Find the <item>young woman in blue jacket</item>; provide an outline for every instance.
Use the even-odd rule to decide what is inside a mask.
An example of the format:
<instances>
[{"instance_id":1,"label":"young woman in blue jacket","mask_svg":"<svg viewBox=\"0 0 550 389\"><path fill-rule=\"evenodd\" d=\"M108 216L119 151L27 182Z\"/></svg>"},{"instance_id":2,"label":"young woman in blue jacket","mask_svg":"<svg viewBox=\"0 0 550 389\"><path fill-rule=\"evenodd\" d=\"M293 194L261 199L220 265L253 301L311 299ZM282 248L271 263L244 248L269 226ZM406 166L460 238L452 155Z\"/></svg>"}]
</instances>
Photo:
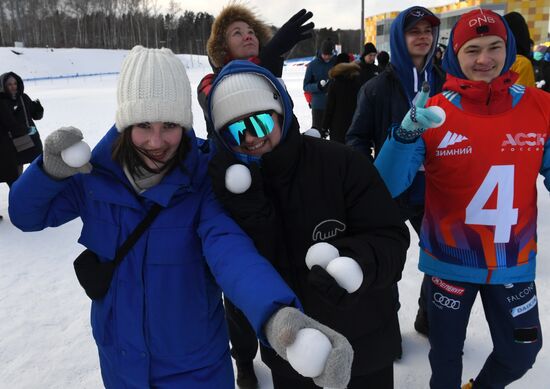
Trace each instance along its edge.
<instances>
[{"instance_id":1,"label":"young woman in blue jacket","mask_svg":"<svg viewBox=\"0 0 550 389\"><path fill-rule=\"evenodd\" d=\"M351 368L352 350L345 338L302 314L296 297L268 262L258 254L251 241L215 201L207 174L207 154L202 152L192 129L191 90L184 66L169 49L146 49L138 45L129 54L123 63L118 82L116 124L95 147L89 162L78 168L68 166L60 152L82 141L82 133L74 127L63 127L46 138L44 154L29 167L10 191L10 217L15 226L27 232L58 226L80 216L83 224L79 242L95 253L102 262L113 260L117 250L155 203L163 208L115 270L108 292L104 297L92 300L91 324L98 349L103 381L106 388L235 388L220 289L244 311L260 339L284 357L299 328L316 327L329 338L333 347L319 381L328 386L345 386Z\"/></svg>"}]
</instances>

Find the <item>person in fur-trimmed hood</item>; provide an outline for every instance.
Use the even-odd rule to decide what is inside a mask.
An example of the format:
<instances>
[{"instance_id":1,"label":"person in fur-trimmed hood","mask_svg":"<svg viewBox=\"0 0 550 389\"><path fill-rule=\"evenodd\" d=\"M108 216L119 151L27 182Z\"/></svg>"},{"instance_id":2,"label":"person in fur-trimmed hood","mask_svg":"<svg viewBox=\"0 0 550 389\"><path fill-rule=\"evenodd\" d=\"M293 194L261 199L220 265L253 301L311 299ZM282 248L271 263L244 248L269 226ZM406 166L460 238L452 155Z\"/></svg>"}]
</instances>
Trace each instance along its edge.
<instances>
[{"instance_id":1,"label":"person in fur-trimmed hood","mask_svg":"<svg viewBox=\"0 0 550 389\"><path fill-rule=\"evenodd\" d=\"M311 37L314 25L312 22L305 24L314 14L303 9L294 15L272 36L271 28L254 11L242 4L232 3L224 7L213 23L210 36L207 43L207 51L209 60L214 72L205 76L200 82L197 91L199 103L206 115L206 102L213 80L222 68L229 62L236 59L249 60L269 70L277 77L281 77L284 59L282 55L290 50L300 41Z\"/></svg>"},{"instance_id":2,"label":"person in fur-trimmed hood","mask_svg":"<svg viewBox=\"0 0 550 389\"><path fill-rule=\"evenodd\" d=\"M329 77L331 81L328 91L327 102L323 122L323 131L329 134L330 140L345 144L345 136L351 122L356 107L357 99L357 94L361 86L360 65L354 61L350 63L349 55L345 53L337 55L336 64L329 72Z\"/></svg>"}]
</instances>

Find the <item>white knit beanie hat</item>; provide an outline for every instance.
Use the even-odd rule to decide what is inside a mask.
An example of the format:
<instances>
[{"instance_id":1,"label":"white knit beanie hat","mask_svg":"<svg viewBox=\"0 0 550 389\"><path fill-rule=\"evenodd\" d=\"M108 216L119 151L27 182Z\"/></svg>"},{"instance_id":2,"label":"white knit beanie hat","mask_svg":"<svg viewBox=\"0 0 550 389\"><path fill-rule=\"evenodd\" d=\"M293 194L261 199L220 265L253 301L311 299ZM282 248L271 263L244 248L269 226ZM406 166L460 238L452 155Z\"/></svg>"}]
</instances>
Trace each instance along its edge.
<instances>
[{"instance_id":1,"label":"white knit beanie hat","mask_svg":"<svg viewBox=\"0 0 550 389\"><path fill-rule=\"evenodd\" d=\"M192 129L191 87L183 64L170 49L148 49L141 46L135 46L126 57L123 62L118 81L117 94L116 126L119 132L132 125L144 122L170 122L178 124L187 129Z\"/></svg>"},{"instance_id":2,"label":"white knit beanie hat","mask_svg":"<svg viewBox=\"0 0 550 389\"><path fill-rule=\"evenodd\" d=\"M212 91L211 102L211 117L216 131L235 119L241 116L257 112L273 110L282 116L284 111L281 98L278 92L270 81L265 77L259 74L253 73L235 73L227 76L222 79Z\"/></svg>"}]
</instances>

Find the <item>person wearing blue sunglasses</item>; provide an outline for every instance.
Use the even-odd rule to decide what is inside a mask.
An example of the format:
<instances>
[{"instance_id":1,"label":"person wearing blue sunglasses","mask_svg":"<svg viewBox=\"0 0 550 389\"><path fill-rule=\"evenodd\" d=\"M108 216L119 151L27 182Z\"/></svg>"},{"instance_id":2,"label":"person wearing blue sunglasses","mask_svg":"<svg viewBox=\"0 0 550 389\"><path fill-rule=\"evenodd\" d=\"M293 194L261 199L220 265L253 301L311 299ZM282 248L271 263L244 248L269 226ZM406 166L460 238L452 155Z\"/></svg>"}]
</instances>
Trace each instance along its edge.
<instances>
[{"instance_id":1,"label":"person wearing blue sunglasses","mask_svg":"<svg viewBox=\"0 0 550 389\"><path fill-rule=\"evenodd\" d=\"M261 254L268 259L300 299L306 314L328 325L345 336L353 347L354 357L349 388L393 389L393 361L400 351L399 325L391 286L400 279L409 243L409 234L396 206L373 165L366 156L343 145L300 134L298 122L292 111L292 104L287 91L274 75L249 61L231 61L220 73L213 85L208 104L210 125L214 130L215 154L208 165L214 194L233 218L250 237ZM271 370L274 388L318 388L316 381L296 374L286 361L267 347L260 345L262 359ZM235 194L226 187L226 172L234 164L244 164L251 172L251 186L243 193ZM324 263L322 258L327 252L330 256Z\"/></svg>"}]
</instances>

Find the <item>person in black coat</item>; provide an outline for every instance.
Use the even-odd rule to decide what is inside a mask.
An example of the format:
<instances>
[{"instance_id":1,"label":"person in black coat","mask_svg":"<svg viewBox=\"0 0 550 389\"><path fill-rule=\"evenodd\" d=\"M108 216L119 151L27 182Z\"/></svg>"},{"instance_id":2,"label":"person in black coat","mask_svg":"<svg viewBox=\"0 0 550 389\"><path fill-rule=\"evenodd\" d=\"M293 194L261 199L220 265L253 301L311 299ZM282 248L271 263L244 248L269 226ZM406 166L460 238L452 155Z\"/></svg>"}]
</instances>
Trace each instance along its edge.
<instances>
[{"instance_id":1,"label":"person in black coat","mask_svg":"<svg viewBox=\"0 0 550 389\"><path fill-rule=\"evenodd\" d=\"M360 85L362 85L372 78L379 74L380 69L375 63L377 55L377 50L374 44L368 41L364 46L363 51L360 58L357 62L360 66Z\"/></svg>"},{"instance_id":2,"label":"person in black coat","mask_svg":"<svg viewBox=\"0 0 550 389\"><path fill-rule=\"evenodd\" d=\"M24 93L24 85L22 79L16 74L12 72L8 72L0 75L0 182L6 182L10 188L13 183L22 173L22 164L30 162L42 152L42 143L33 120L38 120L42 118L43 114L43 108L38 100L32 101L28 95ZM30 148L18 153L15 147L12 139L24 136L29 134L32 142Z\"/></svg>"},{"instance_id":3,"label":"person in black coat","mask_svg":"<svg viewBox=\"0 0 550 389\"><path fill-rule=\"evenodd\" d=\"M217 198L254 242L260 253L272 263L300 299L305 312L344 335L355 350L349 388L393 389L393 361L400 351L399 324L393 301L392 285L400 279L409 243L409 235L396 206L369 159L362 154L340 144L302 135L286 89L272 74L247 61L234 61L222 70L211 91L210 111L217 149L209 168L214 192ZM269 348L261 347L262 359L271 369L275 389L299 388L303 389L316 388L312 381L294 373L288 364ZM236 163L244 163L251 171L252 182L248 190L240 194L233 193L226 188L227 168ZM360 282L350 289L342 285L342 279L329 272L331 264L341 256L349 257L356 268L348 274L360 277ZM310 249L318 244L330 246L339 252L331 256L329 266L311 265L306 258Z\"/></svg>"},{"instance_id":4,"label":"person in black coat","mask_svg":"<svg viewBox=\"0 0 550 389\"><path fill-rule=\"evenodd\" d=\"M24 83L20 76L13 72L8 72L0 75L0 119L3 127L11 138L17 138L29 134L33 142L34 146L26 150L17 153L17 158L19 165L32 162L32 160L42 153L42 143L34 121L42 119L44 111L43 107L38 99L34 101L24 92Z\"/></svg>"},{"instance_id":5,"label":"person in black coat","mask_svg":"<svg viewBox=\"0 0 550 389\"><path fill-rule=\"evenodd\" d=\"M424 7L415 6L402 11L391 24L391 36L392 58L390 63L382 73L362 86L359 92L357 105L352 122L346 136L346 144L372 158L376 158L388 136L389 131L392 126L400 123L413 104L413 100L425 81L430 83L430 96L441 92L445 79L444 73L434 66L433 59L438 41L440 20L430 11ZM425 175L423 171L418 171L410 188L396 199L404 220L409 220L415 231L419 233L424 212ZM418 332L427 335L428 331L425 303L425 288L423 285L419 302L419 309L415 326Z\"/></svg>"},{"instance_id":6,"label":"person in black coat","mask_svg":"<svg viewBox=\"0 0 550 389\"><path fill-rule=\"evenodd\" d=\"M328 133L330 140L345 144L345 136L351 122L356 106L357 98L357 94L361 86L360 79L360 66L356 63L350 63L349 55L345 53L337 55L336 64L329 72L330 83L328 91L327 104L325 110L323 124L323 132Z\"/></svg>"},{"instance_id":7,"label":"person in black coat","mask_svg":"<svg viewBox=\"0 0 550 389\"><path fill-rule=\"evenodd\" d=\"M384 71L389 63L390 61L390 57L388 52L384 51L380 51L377 55L377 65L379 69L380 72Z\"/></svg>"}]
</instances>

